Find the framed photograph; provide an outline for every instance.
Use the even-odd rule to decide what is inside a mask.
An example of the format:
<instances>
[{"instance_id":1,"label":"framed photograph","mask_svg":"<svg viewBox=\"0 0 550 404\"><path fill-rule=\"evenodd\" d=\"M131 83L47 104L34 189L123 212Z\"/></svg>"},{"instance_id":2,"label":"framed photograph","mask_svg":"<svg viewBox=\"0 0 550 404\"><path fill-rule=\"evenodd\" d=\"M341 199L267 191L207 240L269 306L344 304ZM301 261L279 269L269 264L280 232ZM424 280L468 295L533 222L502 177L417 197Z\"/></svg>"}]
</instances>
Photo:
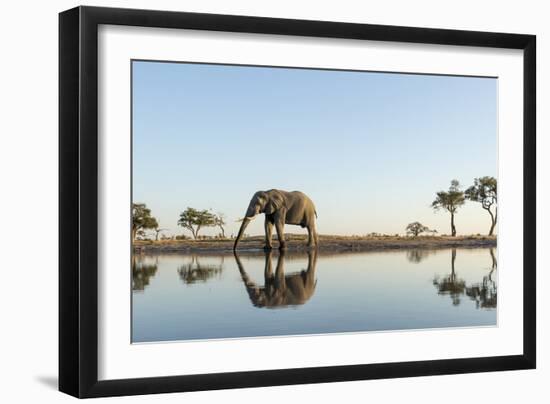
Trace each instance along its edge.
<instances>
[{"instance_id":1,"label":"framed photograph","mask_svg":"<svg viewBox=\"0 0 550 404\"><path fill-rule=\"evenodd\" d=\"M535 303L535 36L527 35L159 11L79 7L59 14L60 150L59 389L78 398L403 377L535 368Z\"/></svg>"}]
</instances>

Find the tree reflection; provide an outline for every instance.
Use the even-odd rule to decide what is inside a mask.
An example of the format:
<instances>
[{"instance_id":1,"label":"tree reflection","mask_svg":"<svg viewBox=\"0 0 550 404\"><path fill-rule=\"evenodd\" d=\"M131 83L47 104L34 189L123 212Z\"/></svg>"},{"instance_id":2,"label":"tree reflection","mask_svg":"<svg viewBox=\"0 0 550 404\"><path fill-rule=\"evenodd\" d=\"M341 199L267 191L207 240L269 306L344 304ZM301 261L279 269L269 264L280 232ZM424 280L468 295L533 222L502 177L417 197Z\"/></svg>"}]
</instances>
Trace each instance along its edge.
<instances>
[{"instance_id":1,"label":"tree reflection","mask_svg":"<svg viewBox=\"0 0 550 404\"><path fill-rule=\"evenodd\" d=\"M429 256L432 252L430 250L422 249L413 249L411 250L407 250L406 253L407 258L409 262L414 263L419 263Z\"/></svg>"},{"instance_id":2,"label":"tree reflection","mask_svg":"<svg viewBox=\"0 0 550 404\"><path fill-rule=\"evenodd\" d=\"M317 257L317 250L308 251L308 263L307 270L303 270L299 272L286 275L284 271L285 259L285 251L280 251L275 272L273 275L272 262L272 251L267 251L265 255L264 286L259 286L250 278L236 252L235 253L235 259L250 300L255 307L264 308L282 308L290 306L303 305L309 300L314 293L316 285L315 272Z\"/></svg>"},{"instance_id":3,"label":"tree reflection","mask_svg":"<svg viewBox=\"0 0 550 404\"><path fill-rule=\"evenodd\" d=\"M466 295L476 302L476 308L496 308L497 304L497 284L492 278L493 273L497 268L497 261L494 254L494 250L492 248L490 252L492 260L492 267L488 275L484 276L482 282L466 288Z\"/></svg>"},{"instance_id":4,"label":"tree reflection","mask_svg":"<svg viewBox=\"0 0 550 404\"><path fill-rule=\"evenodd\" d=\"M461 279L457 278L455 270L456 253L456 249L453 247L451 254L451 273L447 276L440 279L436 278L433 282L438 290L438 294L444 295L448 295L451 297L453 305L460 305L460 295L464 294L465 288L465 281Z\"/></svg>"},{"instance_id":5,"label":"tree reflection","mask_svg":"<svg viewBox=\"0 0 550 404\"><path fill-rule=\"evenodd\" d=\"M158 267L158 258L155 259L154 263L148 263L144 257L140 255L136 254L132 254L132 291L143 291L147 285L149 285L151 278L156 274Z\"/></svg>"},{"instance_id":6,"label":"tree reflection","mask_svg":"<svg viewBox=\"0 0 550 404\"><path fill-rule=\"evenodd\" d=\"M224 257L222 256L220 264L207 264L201 263L196 255L192 255L191 262L180 266L177 270L181 280L186 284L203 283L212 278L221 275L223 269Z\"/></svg>"},{"instance_id":7,"label":"tree reflection","mask_svg":"<svg viewBox=\"0 0 550 404\"><path fill-rule=\"evenodd\" d=\"M497 304L497 283L492 278L494 272L497 268L497 261L494 254L494 249L489 250L492 261L492 266L490 272L482 278L482 282L469 285L462 279L457 276L455 269L456 253L456 249L452 249L451 256L451 273L440 279L437 277L432 281L436 287L439 295L450 295L453 305L459 305L461 301L460 296L465 295L476 302L476 308L496 308Z\"/></svg>"}]
</instances>

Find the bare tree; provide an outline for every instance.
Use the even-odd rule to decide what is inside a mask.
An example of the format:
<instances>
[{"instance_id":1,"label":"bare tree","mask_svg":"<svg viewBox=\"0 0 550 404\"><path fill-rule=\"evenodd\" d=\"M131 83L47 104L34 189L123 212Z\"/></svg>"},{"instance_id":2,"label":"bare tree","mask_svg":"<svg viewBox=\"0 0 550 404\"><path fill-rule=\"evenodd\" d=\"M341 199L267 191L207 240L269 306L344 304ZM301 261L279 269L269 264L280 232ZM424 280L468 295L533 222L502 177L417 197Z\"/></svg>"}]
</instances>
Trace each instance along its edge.
<instances>
[{"instance_id":1,"label":"bare tree","mask_svg":"<svg viewBox=\"0 0 550 404\"><path fill-rule=\"evenodd\" d=\"M219 212L215 215L214 221L214 225L220 228L222 237L225 238L225 234L224 227L226 225L225 216L223 213Z\"/></svg>"},{"instance_id":2,"label":"bare tree","mask_svg":"<svg viewBox=\"0 0 550 404\"><path fill-rule=\"evenodd\" d=\"M158 241L159 237L159 234L164 231L168 230L169 229L165 229L157 227L152 230L155 232L155 241Z\"/></svg>"}]
</instances>

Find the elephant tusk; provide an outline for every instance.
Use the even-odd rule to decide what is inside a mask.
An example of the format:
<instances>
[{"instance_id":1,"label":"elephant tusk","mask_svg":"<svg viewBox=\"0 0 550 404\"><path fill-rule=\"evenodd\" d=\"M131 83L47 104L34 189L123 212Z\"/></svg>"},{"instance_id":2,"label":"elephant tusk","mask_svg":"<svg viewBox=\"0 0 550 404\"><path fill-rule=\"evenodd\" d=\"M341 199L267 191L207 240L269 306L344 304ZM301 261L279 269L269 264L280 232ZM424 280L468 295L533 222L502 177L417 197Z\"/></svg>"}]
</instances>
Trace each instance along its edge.
<instances>
[{"instance_id":1,"label":"elephant tusk","mask_svg":"<svg viewBox=\"0 0 550 404\"><path fill-rule=\"evenodd\" d=\"M251 217L246 217L236 220L236 222L243 222L246 218L246 220L250 220L250 221L254 219L255 219L256 215Z\"/></svg>"}]
</instances>

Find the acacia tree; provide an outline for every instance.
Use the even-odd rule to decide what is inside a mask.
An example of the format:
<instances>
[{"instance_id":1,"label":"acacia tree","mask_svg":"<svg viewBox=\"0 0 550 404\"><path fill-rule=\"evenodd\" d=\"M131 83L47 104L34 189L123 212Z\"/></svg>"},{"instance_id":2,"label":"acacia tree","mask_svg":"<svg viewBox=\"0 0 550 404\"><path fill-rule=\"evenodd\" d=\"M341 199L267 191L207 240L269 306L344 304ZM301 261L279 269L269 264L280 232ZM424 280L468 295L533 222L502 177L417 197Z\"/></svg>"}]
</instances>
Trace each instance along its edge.
<instances>
[{"instance_id":1,"label":"acacia tree","mask_svg":"<svg viewBox=\"0 0 550 404\"><path fill-rule=\"evenodd\" d=\"M464 192L460 190L460 185L457 179L453 179L450 186L448 191L441 191L436 193L436 199L432 203L432 208L436 211L441 209L445 210L449 212L451 216L451 236L454 237L456 236L456 228L454 222L454 216L460 206L464 205L465 199Z\"/></svg>"},{"instance_id":2,"label":"acacia tree","mask_svg":"<svg viewBox=\"0 0 550 404\"><path fill-rule=\"evenodd\" d=\"M220 228L221 232L223 238L225 238L225 234L224 227L226 224L225 220L225 216L223 213L219 213L215 215L214 221L214 225Z\"/></svg>"},{"instance_id":3,"label":"acacia tree","mask_svg":"<svg viewBox=\"0 0 550 404\"><path fill-rule=\"evenodd\" d=\"M180 214L180 218L177 224L189 230L190 230L194 238L197 239L199 231L202 227L215 226L215 215L207 210L199 210L189 207Z\"/></svg>"},{"instance_id":4,"label":"acacia tree","mask_svg":"<svg viewBox=\"0 0 550 404\"><path fill-rule=\"evenodd\" d=\"M422 233L425 232L429 232L434 233L438 232L436 230L432 230L428 227L423 225L419 222L413 222L409 224L408 224L406 228L406 232L408 235L412 235L416 237Z\"/></svg>"},{"instance_id":5,"label":"acacia tree","mask_svg":"<svg viewBox=\"0 0 550 404\"><path fill-rule=\"evenodd\" d=\"M153 229L158 228L158 223L156 219L151 214L151 210L146 207L146 204L142 203L132 203L132 240L135 240L136 236L138 232L142 232L146 229Z\"/></svg>"},{"instance_id":6,"label":"acacia tree","mask_svg":"<svg viewBox=\"0 0 550 404\"><path fill-rule=\"evenodd\" d=\"M465 192L465 197L469 200L480 203L483 209L485 209L489 214L491 218L491 226L488 234L493 236L494 229L497 222L497 182L496 178L488 176L474 179L474 185L470 186ZM495 205L494 214L491 209L493 205Z\"/></svg>"}]
</instances>

